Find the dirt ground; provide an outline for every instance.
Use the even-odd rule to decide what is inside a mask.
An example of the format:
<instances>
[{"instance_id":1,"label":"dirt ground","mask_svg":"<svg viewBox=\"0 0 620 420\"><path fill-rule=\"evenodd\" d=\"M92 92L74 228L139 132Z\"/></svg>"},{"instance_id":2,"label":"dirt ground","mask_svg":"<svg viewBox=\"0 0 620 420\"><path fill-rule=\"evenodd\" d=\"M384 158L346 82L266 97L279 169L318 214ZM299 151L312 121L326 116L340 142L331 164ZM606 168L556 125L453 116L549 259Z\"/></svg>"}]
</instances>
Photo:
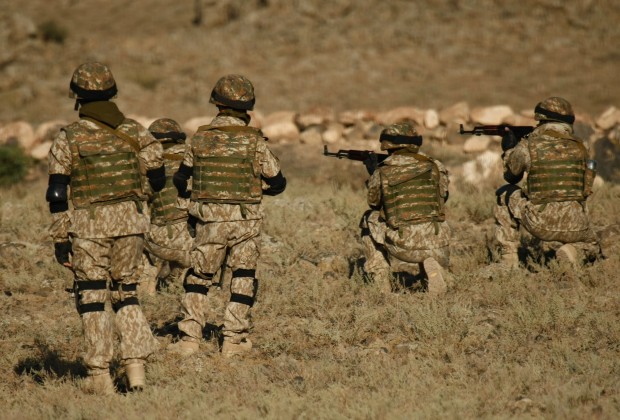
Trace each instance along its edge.
<instances>
[{"instance_id":1,"label":"dirt ground","mask_svg":"<svg viewBox=\"0 0 620 420\"><path fill-rule=\"evenodd\" d=\"M616 83L620 60L616 42L620 37L620 3L613 0L523 0L515 3L492 0L444 0L440 1L322 0L202 0L202 24L191 24L196 15L194 1L171 2L166 0L121 1L91 0L26 1L3 0L0 17L5 24L0 34L0 121L23 119L33 122L73 116L72 102L65 97L72 70L84 60L99 60L111 65L120 89L118 100L124 112L152 117L168 116L182 121L212 111L207 101L212 86L221 75L232 72L246 74L256 85L258 109L266 113L283 109L302 111L318 108L383 110L400 105L439 108L464 100L473 105L509 104L516 110L532 107L545 96L565 96L579 112L598 113L617 102L620 86Z\"/></svg>"}]
</instances>

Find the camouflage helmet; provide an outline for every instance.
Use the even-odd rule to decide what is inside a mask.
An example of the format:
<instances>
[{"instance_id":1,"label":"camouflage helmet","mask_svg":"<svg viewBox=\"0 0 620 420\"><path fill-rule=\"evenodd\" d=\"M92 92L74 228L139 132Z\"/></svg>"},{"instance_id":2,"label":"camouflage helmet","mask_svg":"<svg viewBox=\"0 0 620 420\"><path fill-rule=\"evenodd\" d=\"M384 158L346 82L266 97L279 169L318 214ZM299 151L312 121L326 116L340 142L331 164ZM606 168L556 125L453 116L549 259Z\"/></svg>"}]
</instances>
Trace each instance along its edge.
<instances>
[{"instance_id":1,"label":"camouflage helmet","mask_svg":"<svg viewBox=\"0 0 620 420\"><path fill-rule=\"evenodd\" d=\"M221 77L217 82L211 93L210 102L216 105L228 107L241 110L252 110L254 106L255 102L254 88L252 84L245 76L232 74Z\"/></svg>"},{"instance_id":2,"label":"camouflage helmet","mask_svg":"<svg viewBox=\"0 0 620 420\"><path fill-rule=\"evenodd\" d=\"M572 124L575 119L574 113L571 104L566 100L560 97L549 97L536 105L535 110L535 119L538 121L557 121Z\"/></svg>"},{"instance_id":3,"label":"camouflage helmet","mask_svg":"<svg viewBox=\"0 0 620 420\"><path fill-rule=\"evenodd\" d=\"M113 76L109 68L104 64L97 62L91 62L80 65L74 72L70 84L70 97L78 99L95 100L107 100L113 98L117 93L117 87Z\"/></svg>"},{"instance_id":4,"label":"camouflage helmet","mask_svg":"<svg viewBox=\"0 0 620 420\"><path fill-rule=\"evenodd\" d=\"M163 143L173 141L179 143L183 143L186 138L186 134L182 130L179 124L175 121L171 119L167 118L160 118L151 123L148 129L151 134L157 139Z\"/></svg>"},{"instance_id":5,"label":"camouflage helmet","mask_svg":"<svg viewBox=\"0 0 620 420\"><path fill-rule=\"evenodd\" d=\"M382 131L379 139L381 143L381 150L385 150L401 148L419 148L422 143L422 136L419 136L413 124L406 122L400 122L391 125L384 129Z\"/></svg>"}]
</instances>

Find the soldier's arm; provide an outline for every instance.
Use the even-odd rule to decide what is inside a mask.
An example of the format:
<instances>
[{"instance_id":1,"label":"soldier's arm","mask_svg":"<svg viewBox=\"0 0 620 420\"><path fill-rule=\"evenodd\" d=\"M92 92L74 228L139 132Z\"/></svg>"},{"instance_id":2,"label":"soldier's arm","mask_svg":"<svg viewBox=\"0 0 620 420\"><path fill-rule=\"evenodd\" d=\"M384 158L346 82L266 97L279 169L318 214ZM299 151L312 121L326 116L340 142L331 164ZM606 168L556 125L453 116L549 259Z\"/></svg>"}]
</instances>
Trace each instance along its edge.
<instances>
[{"instance_id":1,"label":"soldier's arm","mask_svg":"<svg viewBox=\"0 0 620 420\"><path fill-rule=\"evenodd\" d=\"M70 181L71 169L71 154L69 144L64 131L60 131L54 140L48 156L49 177L48 188L46 194L46 199L49 204L52 220L49 230L50 235L54 241L55 255L58 262L69 267L69 255L71 247L68 236L70 220L67 189Z\"/></svg>"},{"instance_id":2,"label":"soldier's arm","mask_svg":"<svg viewBox=\"0 0 620 420\"><path fill-rule=\"evenodd\" d=\"M190 198L190 193L188 190L188 181L193 175L193 156L192 139L189 139L185 145L185 150L183 159L178 169L173 176L173 183L177 189L179 196L183 198Z\"/></svg>"},{"instance_id":3,"label":"soldier's arm","mask_svg":"<svg viewBox=\"0 0 620 420\"><path fill-rule=\"evenodd\" d=\"M258 145L258 152L261 171L261 178L266 185L263 192L267 195L275 196L283 192L286 187L286 179L282 173L279 161L266 145L265 142L260 141Z\"/></svg>"},{"instance_id":4,"label":"soldier's arm","mask_svg":"<svg viewBox=\"0 0 620 420\"><path fill-rule=\"evenodd\" d=\"M142 165L146 170L146 175L149 181L151 188L156 192L160 191L165 185L165 168L163 158L163 148L160 142L156 140L148 130L137 123L138 129L138 140L140 147L138 157Z\"/></svg>"},{"instance_id":5,"label":"soldier's arm","mask_svg":"<svg viewBox=\"0 0 620 420\"><path fill-rule=\"evenodd\" d=\"M522 179L524 174L529 168L530 162L530 158L528 144L528 139L523 139L517 146L504 152L503 156L504 170L504 179L511 184L516 184Z\"/></svg>"},{"instance_id":6,"label":"soldier's arm","mask_svg":"<svg viewBox=\"0 0 620 420\"><path fill-rule=\"evenodd\" d=\"M380 209L382 197L381 196L381 192L380 171L376 170L369 179L367 183L368 192L367 193L367 201L370 207L376 210Z\"/></svg>"},{"instance_id":7,"label":"soldier's arm","mask_svg":"<svg viewBox=\"0 0 620 420\"><path fill-rule=\"evenodd\" d=\"M445 166L439 161L435 160L434 161L436 164L439 171L439 191L440 195L444 201L444 203L447 202L449 195L449 173Z\"/></svg>"}]
</instances>

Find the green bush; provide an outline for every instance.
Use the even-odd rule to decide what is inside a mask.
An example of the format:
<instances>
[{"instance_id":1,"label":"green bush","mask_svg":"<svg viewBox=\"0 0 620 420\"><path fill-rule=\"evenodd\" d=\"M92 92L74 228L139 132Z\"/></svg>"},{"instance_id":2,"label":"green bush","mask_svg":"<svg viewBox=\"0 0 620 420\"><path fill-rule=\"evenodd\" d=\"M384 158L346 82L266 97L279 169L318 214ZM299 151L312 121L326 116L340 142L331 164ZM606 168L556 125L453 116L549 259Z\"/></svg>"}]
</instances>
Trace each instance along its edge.
<instances>
[{"instance_id":1,"label":"green bush","mask_svg":"<svg viewBox=\"0 0 620 420\"><path fill-rule=\"evenodd\" d=\"M8 186L19 182L23 179L27 172L30 164L30 159L18 146L0 146L0 186Z\"/></svg>"},{"instance_id":2,"label":"green bush","mask_svg":"<svg viewBox=\"0 0 620 420\"><path fill-rule=\"evenodd\" d=\"M53 20L49 20L44 22L39 25L39 32L43 40L47 42L54 42L59 44L63 44L68 34L67 29Z\"/></svg>"}]
</instances>

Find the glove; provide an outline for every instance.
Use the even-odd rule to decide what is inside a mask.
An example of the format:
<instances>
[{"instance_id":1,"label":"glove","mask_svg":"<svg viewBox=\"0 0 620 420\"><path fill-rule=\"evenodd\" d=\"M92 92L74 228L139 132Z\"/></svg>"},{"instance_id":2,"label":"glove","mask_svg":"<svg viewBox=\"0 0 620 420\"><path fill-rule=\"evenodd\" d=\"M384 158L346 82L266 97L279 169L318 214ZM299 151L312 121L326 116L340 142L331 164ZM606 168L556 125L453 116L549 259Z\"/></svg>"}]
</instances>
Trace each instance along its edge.
<instances>
[{"instance_id":1,"label":"glove","mask_svg":"<svg viewBox=\"0 0 620 420\"><path fill-rule=\"evenodd\" d=\"M505 134L502 136L501 147L504 152L513 148L518 144L518 140L513 132L509 130L507 130Z\"/></svg>"},{"instance_id":2,"label":"glove","mask_svg":"<svg viewBox=\"0 0 620 420\"><path fill-rule=\"evenodd\" d=\"M377 165L378 167L378 162L377 155L373 153L371 153L369 157L363 161L363 163L368 171L369 175L372 175L376 169Z\"/></svg>"},{"instance_id":3,"label":"glove","mask_svg":"<svg viewBox=\"0 0 620 420\"><path fill-rule=\"evenodd\" d=\"M72 247L71 242L67 240L67 241L60 242L54 243L54 247L55 257L58 263L64 266L70 266L69 254L72 254Z\"/></svg>"}]
</instances>

